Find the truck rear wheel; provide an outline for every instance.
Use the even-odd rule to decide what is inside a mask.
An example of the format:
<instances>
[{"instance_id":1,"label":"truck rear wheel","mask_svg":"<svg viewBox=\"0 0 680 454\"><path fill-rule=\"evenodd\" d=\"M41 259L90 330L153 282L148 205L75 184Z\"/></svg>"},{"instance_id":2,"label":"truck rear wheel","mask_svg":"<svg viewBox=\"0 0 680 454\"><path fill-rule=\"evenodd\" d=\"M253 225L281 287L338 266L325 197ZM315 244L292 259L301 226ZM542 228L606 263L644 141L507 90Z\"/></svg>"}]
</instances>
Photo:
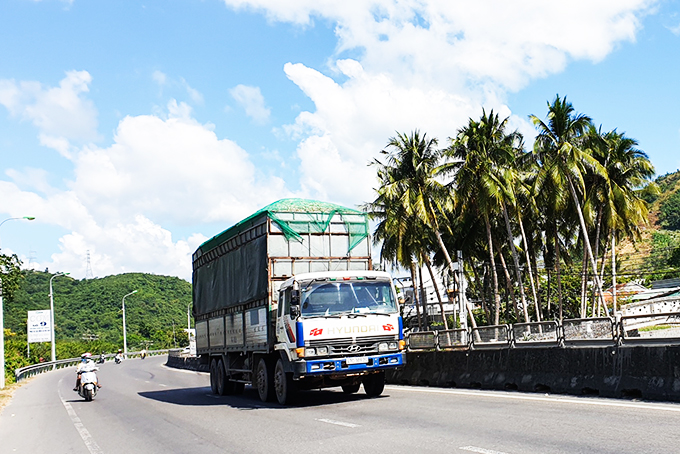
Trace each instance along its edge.
<instances>
[{"instance_id":1,"label":"truck rear wheel","mask_svg":"<svg viewBox=\"0 0 680 454\"><path fill-rule=\"evenodd\" d=\"M217 382L217 360L213 359L210 364L210 380L211 390L213 394L217 394L218 393Z\"/></svg>"},{"instance_id":2,"label":"truck rear wheel","mask_svg":"<svg viewBox=\"0 0 680 454\"><path fill-rule=\"evenodd\" d=\"M228 379L227 379L223 361L221 359L217 361L216 370L216 382L217 394L221 396L228 394Z\"/></svg>"},{"instance_id":3,"label":"truck rear wheel","mask_svg":"<svg viewBox=\"0 0 680 454\"><path fill-rule=\"evenodd\" d=\"M349 394L357 393L360 389L361 383L357 383L357 384L346 385L342 385L342 389L344 393Z\"/></svg>"},{"instance_id":4,"label":"truck rear wheel","mask_svg":"<svg viewBox=\"0 0 680 454\"><path fill-rule=\"evenodd\" d=\"M266 362L265 358L261 358L258 363L255 376L256 385L260 399L264 402L273 401L274 397L273 374L272 368Z\"/></svg>"},{"instance_id":5,"label":"truck rear wheel","mask_svg":"<svg viewBox=\"0 0 680 454\"><path fill-rule=\"evenodd\" d=\"M295 396L295 385L292 378L292 374L286 373L281 359L278 359L274 373L274 385L276 397L280 405L284 405L292 403Z\"/></svg>"},{"instance_id":6,"label":"truck rear wheel","mask_svg":"<svg viewBox=\"0 0 680 454\"><path fill-rule=\"evenodd\" d=\"M364 377L363 382L364 389L368 397L376 397L382 394L385 384L385 372L378 372L380 373L371 374Z\"/></svg>"}]
</instances>

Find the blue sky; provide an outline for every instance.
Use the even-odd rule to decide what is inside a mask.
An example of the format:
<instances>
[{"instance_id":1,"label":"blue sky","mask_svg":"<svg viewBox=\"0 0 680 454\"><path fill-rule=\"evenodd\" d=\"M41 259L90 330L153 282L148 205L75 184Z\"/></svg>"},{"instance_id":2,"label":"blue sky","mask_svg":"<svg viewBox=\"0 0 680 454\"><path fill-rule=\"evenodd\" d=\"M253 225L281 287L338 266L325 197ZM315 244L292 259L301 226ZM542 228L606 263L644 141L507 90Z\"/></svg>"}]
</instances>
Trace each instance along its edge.
<instances>
[{"instance_id":1,"label":"blue sky","mask_svg":"<svg viewBox=\"0 0 680 454\"><path fill-rule=\"evenodd\" d=\"M418 128L444 143L471 117L479 116L483 107L501 112L531 141L534 131L527 118L531 113L544 118L547 103L559 92L606 130L616 128L637 139L661 175L680 168L680 4L676 1L649 0L548 2L535 0L473 2L444 0L369 0L351 3L326 0L188 0L124 1L0 0L0 219L32 215L36 221L7 221L0 230L0 244L5 252L16 252L28 266L85 276L87 251L96 277L135 270L190 278L190 255L201 242L268 203L283 197L306 197L355 206L372 199L375 180L368 164L396 131L405 132Z\"/></svg>"}]
</instances>

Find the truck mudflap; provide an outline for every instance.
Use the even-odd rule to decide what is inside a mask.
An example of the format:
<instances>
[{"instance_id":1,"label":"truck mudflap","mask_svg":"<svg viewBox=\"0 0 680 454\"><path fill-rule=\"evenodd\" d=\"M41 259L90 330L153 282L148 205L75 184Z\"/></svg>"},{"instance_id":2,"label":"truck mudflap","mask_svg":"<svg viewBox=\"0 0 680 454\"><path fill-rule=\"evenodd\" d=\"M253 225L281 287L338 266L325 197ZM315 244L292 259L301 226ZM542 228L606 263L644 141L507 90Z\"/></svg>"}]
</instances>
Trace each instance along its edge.
<instances>
[{"instance_id":1,"label":"truck mudflap","mask_svg":"<svg viewBox=\"0 0 680 454\"><path fill-rule=\"evenodd\" d=\"M330 374L336 374L345 372L349 373L368 372L368 371L389 369L399 367L405 365L406 361L405 352L399 352L397 353L367 356L360 357L326 358L301 360L295 362L295 367L296 375L301 376L306 375L308 376Z\"/></svg>"}]
</instances>

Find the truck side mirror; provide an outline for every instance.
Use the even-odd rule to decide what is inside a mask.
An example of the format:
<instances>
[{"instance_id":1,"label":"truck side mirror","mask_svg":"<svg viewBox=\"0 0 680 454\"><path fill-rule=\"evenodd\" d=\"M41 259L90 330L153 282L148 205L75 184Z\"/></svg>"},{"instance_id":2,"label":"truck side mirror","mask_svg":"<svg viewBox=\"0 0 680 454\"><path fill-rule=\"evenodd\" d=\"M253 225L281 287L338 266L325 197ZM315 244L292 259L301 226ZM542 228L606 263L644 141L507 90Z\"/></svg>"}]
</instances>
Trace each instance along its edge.
<instances>
[{"instance_id":1,"label":"truck side mirror","mask_svg":"<svg viewBox=\"0 0 680 454\"><path fill-rule=\"evenodd\" d=\"M299 305L300 299L300 291L296 289L292 289L291 292L291 305Z\"/></svg>"},{"instance_id":2,"label":"truck side mirror","mask_svg":"<svg viewBox=\"0 0 680 454\"><path fill-rule=\"evenodd\" d=\"M300 316L300 306L296 304L290 306L290 317L294 319Z\"/></svg>"}]
</instances>

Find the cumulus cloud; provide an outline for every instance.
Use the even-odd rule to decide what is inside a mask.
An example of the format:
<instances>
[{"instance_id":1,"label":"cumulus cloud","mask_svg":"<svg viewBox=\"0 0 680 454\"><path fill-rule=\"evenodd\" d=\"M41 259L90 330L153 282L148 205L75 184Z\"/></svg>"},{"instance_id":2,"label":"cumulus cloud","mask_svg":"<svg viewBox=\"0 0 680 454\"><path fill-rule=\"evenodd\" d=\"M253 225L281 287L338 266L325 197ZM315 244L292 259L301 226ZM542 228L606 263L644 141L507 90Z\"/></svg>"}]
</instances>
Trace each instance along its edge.
<instances>
[{"instance_id":1,"label":"cumulus cloud","mask_svg":"<svg viewBox=\"0 0 680 454\"><path fill-rule=\"evenodd\" d=\"M213 222L230 225L264 205L289 194L282 179L261 175L245 151L232 141L218 138L210 125L202 125L192 117L190 106L173 100L168 104L165 118L152 115L129 116L120 121L111 145L103 148L89 143L73 152L74 176L64 191L49 187L45 172L36 168L23 171L10 170L6 173L13 181L0 181L0 211L10 213L21 212L23 207L30 206L34 215L43 223L59 226L70 232L60 239L60 252L53 255L50 263L39 263L35 266L72 270L76 277L83 265L86 251L90 249L92 264L97 263L97 274L101 275L132 271L143 271L176 275L189 279L191 274L190 255L206 237L195 233L187 239L173 239L170 231L162 225L190 226Z\"/></svg>"},{"instance_id":2,"label":"cumulus cloud","mask_svg":"<svg viewBox=\"0 0 680 454\"><path fill-rule=\"evenodd\" d=\"M264 98L259 87L248 86L240 84L229 90L231 95L243 108L248 116L256 122L261 124L266 123L269 119L271 111L266 107Z\"/></svg>"},{"instance_id":3,"label":"cumulus cloud","mask_svg":"<svg viewBox=\"0 0 680 454\"><path fill-rule=\"evenodd\" d=\"M97 132L97 118L98 114L93 102L86 97L92 79L88 71L68 71L57 87L45 87L40 82L28 81L0 80L0 104L4 105L11 115L33 123L39 131L39 135L42 143L48 146L55 145L57 150L68 156L68 152L64 146L64 141L83 143L98 140L99 136Z\"/></svg>"},{"instance_id":4,"label":"cumulus cloud","mask_svg":"<svg viewBox=\"0 0 680 454\"><path fill-rule=\"evenodd\" d=\"M471 117L480 115L482 106L510 116L512 126L528 132L532 129L525 119L514 117L505 102L507 92L519 90L534 79L562 71L571 60L584 59L596 62L604 58L621 42L634 40L642 18L659 0L577 0L565 3L536 0L471 2L460 0L370 0L363 2L339 2L331 0L223 0L232 8L262 12L272 21L288 22L304 27L312 27L317 19L333 22L338 41L336 53L325 68L310 68L303 63L291 62L283 68L287 76L314 102L315 110L301 112L293 124L282 127L299 144L297 150L301 163L302 187L317 197L352 204L371 199L374 175L366 166L396 131L405 132L418 129L440 139L442 145Z\"/></svg>"}]
</instances>

